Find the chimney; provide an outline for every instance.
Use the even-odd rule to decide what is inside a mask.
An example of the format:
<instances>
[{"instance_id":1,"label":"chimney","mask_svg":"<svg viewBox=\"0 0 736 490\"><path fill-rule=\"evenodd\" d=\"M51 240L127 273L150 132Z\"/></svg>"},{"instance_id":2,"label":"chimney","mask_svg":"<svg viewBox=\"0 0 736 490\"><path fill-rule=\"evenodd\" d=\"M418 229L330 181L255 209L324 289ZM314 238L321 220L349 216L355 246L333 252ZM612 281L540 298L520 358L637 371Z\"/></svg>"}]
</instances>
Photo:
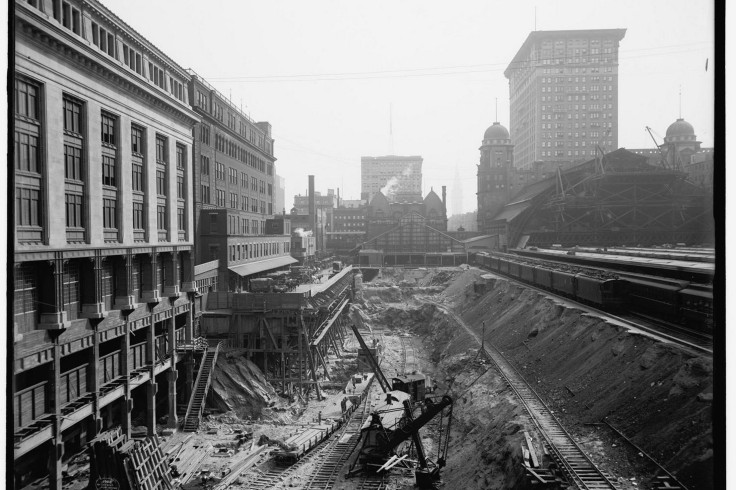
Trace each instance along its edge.
<instances>
[{"instance_id":1,"label":"chimney","mask_svg":"<svg viewBox=\"0 0 736 490\"><path fill-rule=\"evenodd\" d=\"M442 200L443 204L445 207L446 209L446 187L444 184L442 187Z\"/></svg>"},{"instance_id":2,"label":"chimney","mask_svg":"<svg viewBox=\"0 0 736 490\"><path fill-rule=\"evenodd\" d=\"M315 226L316 222L315 203L314 179L314 175L308 175L308 209L309 219L312 231L316 234Z\"/></svg>"}]
</instances>

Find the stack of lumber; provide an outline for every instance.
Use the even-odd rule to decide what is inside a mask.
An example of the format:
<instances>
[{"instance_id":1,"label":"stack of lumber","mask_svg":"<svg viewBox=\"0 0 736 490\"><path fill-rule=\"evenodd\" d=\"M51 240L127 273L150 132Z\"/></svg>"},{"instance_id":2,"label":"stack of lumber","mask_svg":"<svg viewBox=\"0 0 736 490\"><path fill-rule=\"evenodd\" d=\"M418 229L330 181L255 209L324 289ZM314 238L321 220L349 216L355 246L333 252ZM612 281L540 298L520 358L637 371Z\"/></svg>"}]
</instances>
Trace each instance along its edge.
<instances>
[{"instance_id":1,"label":"stack of lumber","mask_svg":"<svg viewBox=\"0 0 736 490\"><path fill-rule=\"evenodd\" d=\"M174 488L170 472L169 462L161 450L159 441L156 436L146 438L142 440L128 440L126 436L121 433L119 428L99 435L89 444L90 462L90 480L89 489L96 488L98 481L115 479L121 490L168 490Z\"/></svg>"}]
</instances>

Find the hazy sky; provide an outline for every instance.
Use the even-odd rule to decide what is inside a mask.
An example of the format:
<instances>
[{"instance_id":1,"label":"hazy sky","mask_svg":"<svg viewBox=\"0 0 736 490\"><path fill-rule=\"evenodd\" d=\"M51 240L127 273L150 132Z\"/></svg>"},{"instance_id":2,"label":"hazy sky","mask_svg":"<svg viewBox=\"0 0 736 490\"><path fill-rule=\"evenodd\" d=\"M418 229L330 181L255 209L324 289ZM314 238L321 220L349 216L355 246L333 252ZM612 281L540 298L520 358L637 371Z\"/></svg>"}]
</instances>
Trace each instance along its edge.
<instances>
[{"instance_id":1,"label":"hazy sky","mask_svg":"<svg viewBox=\"0 0 736 490\"><path fill-rule=\"evenodd\" d=\"M338 1L268 1L102 0L110 9L184 68L192 68L257 120L272 123L278 174L286 177L286 208L292 207L294 194L306 192L308 174L315 174L317 191L340 187L343 198L360 197L360 156L422 155L424 192L446 185L451 192L456 166L462 178L464 211L475 210L476 169L483 132L494 122L497 97L499 122L509 127L509 92L503 72L534 26L539 30L627 28L620 45L619 86L619 147L655 147L644 127L651 126L660 143L668 126L679 116L679 94L682 90L682 117L693 125L702 146L713 146L713 2L700 0L538 1ZM393 115L393 139L390 135L390 111Z\"/></svg>"}]
</instances>

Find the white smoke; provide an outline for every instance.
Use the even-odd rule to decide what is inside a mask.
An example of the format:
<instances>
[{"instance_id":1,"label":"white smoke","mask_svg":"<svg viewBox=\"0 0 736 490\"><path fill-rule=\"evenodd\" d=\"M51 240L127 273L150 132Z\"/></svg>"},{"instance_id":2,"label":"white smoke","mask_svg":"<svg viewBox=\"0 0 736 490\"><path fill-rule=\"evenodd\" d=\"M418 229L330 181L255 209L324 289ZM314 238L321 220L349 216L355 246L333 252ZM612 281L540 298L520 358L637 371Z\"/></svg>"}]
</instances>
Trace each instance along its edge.
<instances>
[{"instance_id":1,"label":"white smoke","mask_svg":"<svg viewBox=\"0 0 736 490\"><path fill-rule=\"evenodd\" d=\"M394 176L389 179L384 187L381 188L381 192L388 198L389 198L395 194L399 187L399 177L408 177L412 172L411 166L407 166L401 173L399 176Z\"/></svg>"},{"instance_id":2,"label":"white smoke","mask_svg":"<svg viewBox=\"0 0 736 490\"><path fill-rule=\"evenodd\" d=\"M303 238L312 236L312 231L310 230L305 232L303 228L297 228L293 230L293 233L297 234L298 236Z\"/></svg>"}]
</instances>

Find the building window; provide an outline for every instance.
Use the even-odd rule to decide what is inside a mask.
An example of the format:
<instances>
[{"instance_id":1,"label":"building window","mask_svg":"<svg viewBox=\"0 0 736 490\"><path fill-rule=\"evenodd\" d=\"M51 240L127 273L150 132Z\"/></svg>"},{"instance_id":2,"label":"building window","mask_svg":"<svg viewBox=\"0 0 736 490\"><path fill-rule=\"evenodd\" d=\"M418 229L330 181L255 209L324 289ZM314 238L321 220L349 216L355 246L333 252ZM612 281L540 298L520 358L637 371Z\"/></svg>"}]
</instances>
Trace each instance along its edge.
<instances>
[{"instance_id":1,"label":"building window","mask_svg":"<svg viewBox=\"0 0 736 490\"><path fill-rule=\"evenodd\" d=\"M143 128L132 126L131 129L131 151L136 154L143 154Z\"/></svg>"},{"instance_id":2,"label":"building window","mask_svg":"<svg viewBox=\"0 0 736 490\"><path fill-rule=\"evenodd\" d=\"M210 196L210 187L206 185L202 184L201 187L201 197L202 203L206 204L210 204L211 203Z\"/></svg>"},{"instance_id":3,"label":"building window","mask_svg":"<svg viewBox=\"0 0 736 490\"><path fill-rule=\"evenodd\" d=\"M65 163L65 178L67 179L80 181L83 180L82 173L82 152L81 148L69 145L64 145Z\"/></svg>"},{"instance_id":4,"label":"building window","mask_svg":"<svg viewBox=\"0 0 736 490\"><path fill-rule=\"evenodd\" d=\"M166 138L158 135L156 137L156 157L157 163L167 163L167 142Z\"/></svg>"},{"instance_id":5,"label":"building window","mask_svg":"<svg viewBox=\"0 0 736 490\"><path fill-rule=\"evenodd\" d=\"M211 144L210 143L210 127L204 124L202 124L200 128L200 138L201 142L207 145Z\"/></svg>"},{"instance_id":6,"label":"building window","mask_svg":"<svg viewBox=\"0 0 736 490\"><path fill-rule=\"evenodd\" d=\"M39 140L38 136L24 132L20 130L16 129L15 134L15 166L17 170L35 173L40 173L39 162Z\"/></svg>"},{"instance_id":7,"label":"building window","mask_svg":"<svg viewBox=\"0 0 736 490\"><path fill-rule=\"evenodd\" d=\"M223 190L218 189L217 192L217 201L216 205L219 207L225 207L226 203L226 192Z\"/></svg>"},{"instance_id":8,"label":"building window","mask_svg":"<svg viewBox=\"0 0 736 490\"><path fill-rule=\"evenodd\" d=\"M132 164L132 189L135 191L144 192L143 181L143 166L141 163L134 160Z\"/></svg>"},{"instance_id":9,"label":"building window","mask_svg":"<svg viewBox=\"0 0 736 490\"><path fill-rule=\"evenodd\" d=\"M164 197L167 195L166 176L166 171L157 169L156 175L157 189L157 194Z\"/></svg>"},{"instance_id":10,"label":"building window","mask_svg":"<svg viewBox=\"0 0 736 490\"><path fill-rule=\"evenodd\" d=\"M40 194L39 190L20 187L16 189L16 226L41 226L40 211Z\"/></svg>"},{"instance_id":11,"label":"building window","mask_svg":"<svg viewBox=\"0 0 736 490\"><path fill-rule=\"evenodd\" d=\"M116 145L116 118L110 115L103 112L101 119L101 134L102 142L111 145Z\"/></svg>"},{"instance_id":12,"label":"building window","mask_svg":"<svg viewBox=\"0 0 736 490\"><path fill-rule=\"evenodd\" d=\"M216 163L216 179L219 180L225 180L224 164L220 163Z\"/></svg>"},{"instance_id":13,"label":"building window","mask_svg":"<svg viewBox=\"0 0 736 490\"><path fill-rule=\"evenodd\" d=\"M133 202L133 228L136 229L141 230L145 228L145 223L144 204L141 202Z\"/></svg>"},{"instance_id":14,"label":"building window","mask_svg":"<svg viewBox=\"0 0 736 490\"><path fill-rule=\"evenodd\" d=\"M208 157L202 155L200 158L201 163L200 167L202 175L209 175L210 173L210 161Z\"/></svg>"},{"instance_id":15,"label":"building window","mask_svg":"<svg viewBox=\"0 0 736 490\"><path fill-rule=\"evenodd\" d=\"M83 199L81 195L68 193L65 195L66 205L66 226L72 228L83 228L83 210L82 203Z\"/></svg>"},{"instance_id":16,"label":"building window","mask_svg":"<svg viewBox=\"0 0 736 490\"><path fill-rule=\"evenodd\" d=\"M116 170L116 163L114 158L103 154L102 159L102 181L103 185L114 187L116 186L115 172Z\"/></svg>"},{"instance_id":17,"label":"building window","mask_svg":"<svg viewBox=\"0 0 736 490\"><path fill-rule=\"evenodd\" d=\"M176 157L177 169L184 170L186 162L186 150L184 146L177 144L176 149L177 154Z\"/></svg>"},{"instance_id":18,"label":"building window","mask_svg":"<svg viewBox=\"0 0 736 490\"><path fill-rule=\"evenodd\" d=\"M157 226L158 230L167 230L166 223L166 219L167 209L166 205L157 205Z\"/></svg>"},{"instance_id":19,"label":"building window","mask_svg":"<svg viewBox=\"0 0 736 490\"><path fill-rule=\"evenodd\" d=\"M187 230L186 229L186 221L185 208L183 208L179 207L178 209L177 207L177 218L178 230L183 231Z\"/></svg>"},{"instance_id":20,"label":"building window","mask_svg":"<svg viewBox=\"0 0 736 490\"><path fill-rule=\"evenodd\" d=\"M29 118L35 120L39 120L38 111L40 91L39 87L35 85L20 79L15 79L15 109L16 115Z\"/></svg>"},{"instance_id":21,"label":"building window","mask_svg":"<svg viewBox=\"0 0 736 490\"><path fill-rule=\"evenodd\" d=\"M112 199L105 198L103 201L103 224L104 228L116 228L116 199Z\"/></svg>"},{"instance_id":22,"label":"building window","mask_svg":"<svg viewBox=\"0 0 736 490\"><path fill-rule=\"evenodd\" d=\"M177 177L177 198L181 199L185 199L185 192L184 177L180 175L178 176Z\"/></svg>"}]
</instances>

